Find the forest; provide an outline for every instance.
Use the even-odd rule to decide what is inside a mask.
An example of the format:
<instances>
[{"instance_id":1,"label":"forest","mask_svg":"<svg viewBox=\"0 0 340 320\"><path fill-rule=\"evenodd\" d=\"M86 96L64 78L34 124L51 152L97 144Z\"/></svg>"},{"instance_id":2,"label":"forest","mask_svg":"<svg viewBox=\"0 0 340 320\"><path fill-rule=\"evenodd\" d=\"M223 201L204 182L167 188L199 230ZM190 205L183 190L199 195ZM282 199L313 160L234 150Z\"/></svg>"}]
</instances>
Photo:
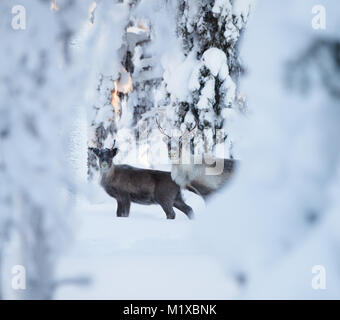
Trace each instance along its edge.
<instances>
[{"instance_id":1,"label":"forest","mask_svg":"<svg viewBox=\"0 0 340 320\"><path fill-rule=\"evenodd\" d=\"M340 33L340 4L335 0L272 1L263 0L23 0L19 3L0 1L0 223L0 299L313 299L340 299Z\"/></svg>"}]
</instances>

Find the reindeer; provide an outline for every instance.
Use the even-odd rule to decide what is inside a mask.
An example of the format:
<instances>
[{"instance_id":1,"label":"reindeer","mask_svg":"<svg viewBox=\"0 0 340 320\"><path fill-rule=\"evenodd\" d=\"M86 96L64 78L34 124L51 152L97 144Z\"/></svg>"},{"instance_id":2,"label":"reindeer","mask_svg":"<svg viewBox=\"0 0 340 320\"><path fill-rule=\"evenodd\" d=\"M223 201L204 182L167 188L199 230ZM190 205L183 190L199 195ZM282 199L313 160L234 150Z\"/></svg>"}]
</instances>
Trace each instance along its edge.
<instances>
[{"instance_id":1,"label":"reindeer","mask_svg":"<svg viewBox=\"0 0 340 320\"><path fill-rule=\"evenodd\" d=\"M131 202L146 205L159 204L165 212L167 219L175 219L175 214L174 207L185 213L189 219L193 218L193 209L185 203L182 197L181 189L171 178L170 172L137 168L127 165L114 165L113 160L119 150L113 146L111 149L107 149L89 148L99 158L99 162L101 177L101 185L108 194L117 200L117 210L116 215L119 217L128 217L129 215Z\"/></svg>"},{"instance_id":2,"label":"reindeer","mask_svg":"<svg viewBox=\"0 0 340 320\"><path fill-rule=\"evenodd\" d=\"M190 152L189 161L185 161L183 154L183 144L184 138L194 131L197 125L197 121L193 128L176 138L167 134L160 125L158 120L156 117L156 121L159 131L167 138L168 156L171 161L172 161L171 174L172 179L183 189L189 190L201 196L205 199L222 188L232 177L236 166L237 160L212 157L205 153L201 159L201 163L196 163L194 158ZM175 140L176 143L171 143Z\"/></svg>"}]
</instances>

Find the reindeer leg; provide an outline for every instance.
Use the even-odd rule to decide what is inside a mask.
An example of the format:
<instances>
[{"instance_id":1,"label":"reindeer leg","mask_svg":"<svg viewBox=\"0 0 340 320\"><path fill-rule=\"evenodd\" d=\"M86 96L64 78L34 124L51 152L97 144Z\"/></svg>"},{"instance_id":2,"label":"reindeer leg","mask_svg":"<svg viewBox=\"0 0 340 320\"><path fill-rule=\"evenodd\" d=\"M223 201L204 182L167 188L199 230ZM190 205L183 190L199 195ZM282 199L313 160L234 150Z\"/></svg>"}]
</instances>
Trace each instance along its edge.
<instances>
[{"instance_id":1,"label":"reindeer leg","mask_svg":"<svg viewBox=\"0 0 340 320\"><path fill-rule=\"evenodd\" d=\"M123 215L123 213L124 207L122 202L117 200L117 209L116 213L117 217L122 217Z\"/></svg>"},{"instance_id":2,"label":"reindeer leg","mask_svg":"<svg viewBox=\"0 0 340 320\"><path fill-rule=\"evenodd\" d=\"M174 203L174 207L178 209L184 213L186 214L189 219L193 219L194 217L194 213L192 208L183 202L177 201Z\"/></svg>"},{"instance_id":3,"label":"reindeer leg","mask_svg":"<svg viewBox=\"0 0 340 320\"><path fill-rule=\"evenodd\" d=\"M160 203L160 204L166 214L167 219L175 219L175 217L176 215L174 210L173 209L172 205L168 202L164 202Z\"/></svg>"},{"instance_id":4,"label":"reindeer leg","mask_svg":"<svg viewBox=\"0 0 340 320\"><path fill-rule=\"evenodd\" d=\"M124 208L124 217L128 217L129 216L131 203L130 197L127 193L126 199L125 197Z\"/></svg>"},{"instance_id":5,"label":"reindeer leg","mask_svg":"<svg viewBox=\"0 0 340 320\"><path fill-rule=\"evenodd\" d=\"M129 215L131 202L129 194L125 193L120 193L117 197L117 204L118 202L117 211L117 216L120 217L128 217Z\"/></svg>"},{"instance_id":6,"label":"reindeer leg","mask_svg":"<svg viewBox=\"0 0 340 320\"><path fill-rule=\"evenodd\" d=\"M194 217L194 213L192 208L185 203L182 197L181 193L179 193L175 200L174 205L174 207L178 209L184 213L186 214L189 219L193 219Z\"/></svg>"},{"instance_id":7,"label":"reindeer leg","mask_svg":"<svg viewBox=\"0 0 340 320\"><path fill-rule=\"evenodd\" d=\"M179 187L172 181L170 177L169 178L169 179L162 182L158 185L155 191L155 199L157 203L161 205L162 208L166 214L167 219L175 219L176 214L173 208L173 204L177 196L178 190L179 192Z\"/></svg>"}]
</instances>

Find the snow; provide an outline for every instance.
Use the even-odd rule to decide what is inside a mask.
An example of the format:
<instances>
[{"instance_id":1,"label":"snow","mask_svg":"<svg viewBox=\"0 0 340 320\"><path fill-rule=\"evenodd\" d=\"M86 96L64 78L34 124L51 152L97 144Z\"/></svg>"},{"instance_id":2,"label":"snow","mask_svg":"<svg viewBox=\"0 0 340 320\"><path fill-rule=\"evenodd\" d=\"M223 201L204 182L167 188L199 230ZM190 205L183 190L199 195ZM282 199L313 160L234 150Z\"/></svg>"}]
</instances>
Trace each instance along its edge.
<instances>
[{"instance_id":1,"label":"snow","mask_svg":"<svg viewBox=\"0 0 340 320\"><path fill-rule=\"evenodd\" d=\"M216 0L212 9L212 11L215 15L216 14L222 13L223 16L226 16L228 12L229 12L232 10L232 6L230 2L227 2L223 0Z\"/></svg>"},{"instance_id":2,"label":"snow","mask_svg":"<svg viewBox=\"0 0 340 320\"><path fill-rule=\"evenodd\" d=\"M134 26L130 26L132 27L128 27L127 30L128 33L133 33L140 34L145 33L145 30Z\"/></svg>"},{"instance_id":3,"label":"snow","mask_svg":"<svg viewBox=\"0 0 340 320\"><path fill-rule=\"evenodd\" d=\"M250 12L254 7L256 2L255 0L235 0L233 4L232 10L234 15L237 16L241 16L244 18L242 19L247 19L248 16Z\"/></svg>"},{"instance_id":4,"label":"snow","mask_svg":"<svg viewBox=\"0 0 340 320\"><path fill-rule=\"evenodd\" d=\"M235 100L236 94L236 85L232 79L229 75L227 75L222 84L221 87L225 93L224 100L225 106L231 106Z\"/></svg>"},{"instance_id":5,"label":"snow","mask_svg":"<svg viewBox=\"0 0 340 320\"><path fill-rule=\"evenodd\" d=\"M180 101L185 101L189 98L190 94L189 85L191 89L198 86L192 84L192 79L190 82L191 75L193 71L198 64L198 62L195 56L195 52L190 53L187 57L183 56L178 48L174 48L168 55L164 55L162 62L162 66L165 70L164 75L164 79L167 84L167 88L170 93L174 99L178 99Z\"/></svg>"},{"instance_id":6,"label":"snow","mask_svg":"<svg viewBox=\"0 0 340 320\"><path fill-rule=\"evenodd\" d=\"M92 203L83 198L78 199L76 210L76 221L75 236L72 246L59 264L58 273L63 277L71 277L75 275L92 278L89 286L78 286L70 285L59 288L56 299L222 299L231 298L235 291L233 282L225 278L221 267L215 259L200 253L191 235L194 226L183 213L177 212L177 220L169 222L165 219L165 215L159 206L146 206L132 205L131 212L131 217L127 219L115 217L116 204L108 196L105 202L98 204ZM195 197L189 196L189 203L196 202L196 209L202 204Z\"/></svg>"},{"instance_id":7,"label":"snow","mask_svg":"<svg viewBox=\"0 0 340 320\"><path fill-rule=\"evenodd\" d=\"M209 79L205 84L201 92L200 100L199 101L197 105L197 107L199 110L203 110L210 111L212 102L214 100L215 96L215 80L213 79Z\"/></svg>"},{"instance_id":8,"label":"snow","mask_svg":"<svg viewBox=\"0 0 340 320\"><path fill-rule=\"evenodd\" d=\"M195 237L202 245L202 251L218 258L229 276L243 274L246 279L246 286L240 297L260 299L339 299L339 260L336 252L339 245L339 215L334 213L338 211L339 199L334 195L339 189L339 168L340 150L338 144L334 143L339 135L339 125L340 113L337 100L330 96L320 83L312 81L312 88L307 94L289 90L283 81L288 62L300 55L316 38L313 29L305 24L304 13L309 13L313 4L311 0L303 4L290 1L280 4L269 1L259 1L243 40L241 54L248 69L247 75L241 82L241 90L247 96L250 112L234 129L234 135L244 135L238 142L241 161L238 173L231 184L208 204L207 208L214 218L203 216ZM327 290L316 290L312 288L313 268L316 264L324 266L327 274ZM336 18L327 16L331 24ZM330 13L332 8L328 2Z\"/></svg>"},{"instance_id":9,"label":"snow","mask_svg":"<svg viewBox=\"0 0 340 320\"><path fill-rule=\"evenodd\" d=\"M327 11L327 30L318 32L311 28L311 11L314 1L299 2L288 0L281 4L268 0L258 1L240 49L247 71L238 88L230 75L226 53L217 48L208 48L198 60L196 47L186 55L169 24L174 25L174 1L144 1L130 13L127 3L100 2L96 9L92 26L86 26L79 0L75 2L77 15L67 11L61 20L46 8L48 4L35 5L34 17L45 17L48 28L39 28L34 24L23 33L6 30L12 37L4 37L4 50L0 55L6 85L0 89L6 103L0 103L0 139L1 145L0 162L0 263L3 262L0 278L1 293L6 298L25 298L12 289L12 266L26 262L29 271L34 270L32 280L47 279L50 285L70 279L69 284L57 287L54 299L332 299L340 297L339 249L340 245L339 193L340 189L339 100L325 90L319 67L327 70L329 82L336 85L339 77L331 54L324 50L308 62L306 73L311 85L310 91L293 90L293 84L304 82L306 75L300 74L301 62L296 68L290 88L284 82L288 62L302 54L318 37L338 40L339 21L333 13L340 7L335 2L323 1ZM224 148L237 148L236 157L241 159L237 173L228 186L205 204L201 198L185 190L186 201L194 210L197 219L190 221L178 210L176 220L169 222L160 206L143 206L132 204L130 218L115 217L116 202L105 193L96 180L87 183L87 140L95 139L95 131L87 132L89 121L110 126L114 114L110 103L113 81L121 75L120 92L126 92L131 80L121 67L119 53L127 19L130 14L132 20L149 21L154 27L150 47L135 49L136 77L144 66L156 64L153 75L164 76L164 81L155 93L155 105L161 107L168 118L174 119L174 103L191 102L195 93L200 120L217 121L211 107L215 98L215 81L222 80L223 107L221 111L228 137ZM117 140L127 142L119 146L121 153L116 160L139 166L170 170L159 154L160 136L158 129L150 133L150 145L142 145L137 159L133 157L135 135L131 133L132 111L122 102L124 111L118 126ZM227 21L226 38L235 42L248 16L251 0L234 0L232 9L235 21ZM76 22L81 25L79 33L72 38L71 56L76 53L76 58L68 70L62 54L57 53L56 37ZM322 265L327 273L327 290L316 290L312 288L313 267ZM142 27L128 27L129 46L135 47L136 41L150 36ZM191 1L186 12L188 32L193 31L191 23L198 20L199 1ZM222 19L229 17L230 1L215 0L212 11ZM233 102L239 90L247 97L248 113L243 118ZM185 113L183 128L194 125L193 112ZM5 243L12 217L17 224L10 241ZM37 220L46 235L41 242L34 226ZM41 50L46 50L48 59L46 68L42 67ZM115 138L111 134L104 142L104 147L111 147ZM37 85L41 69L46 77L44 86ZM207 127L203 129L210 142L214 131ZM5 14L0 24L10 26L9 18ZM205 66L210 72L203 80L200 76ZM153 120L155 109L142 115ZM9 4L1 4L2 12L9 12ZM34 219L40 211L46 213L41 220ZM100 107L99 112L91 115L93 105ZM40 254L46 248L50 249L49 255ZM102 83L97 93L99 78Z\"/></svg>"},{"instance_id":10,"label":"snow","mask_svg":"<svg viewBox=\"0 0 340 320\"><path fill-rule=\"evenodd\" d=\"M211 72L215 78L219 72L222 68L223 66L223 72L227 72L228 69L226 69L227 65L227 59L225 53L221 50L217 48L211 48L207 50L206 50L203 55L203 60L206 66Z\"/></svg>"}]
</instances>

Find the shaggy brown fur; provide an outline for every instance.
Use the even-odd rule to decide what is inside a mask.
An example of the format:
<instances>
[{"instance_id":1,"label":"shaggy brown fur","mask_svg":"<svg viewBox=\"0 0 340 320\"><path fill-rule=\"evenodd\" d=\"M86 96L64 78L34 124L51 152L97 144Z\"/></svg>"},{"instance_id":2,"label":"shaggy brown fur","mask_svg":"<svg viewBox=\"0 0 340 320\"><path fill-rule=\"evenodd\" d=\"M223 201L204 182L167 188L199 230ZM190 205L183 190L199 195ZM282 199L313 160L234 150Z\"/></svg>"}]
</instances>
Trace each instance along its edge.
<instances>
[{"instance_id":1,"label":"shaggy brown fur","mask_svg":"<svg viewBox=\"0 0 340 320\"><path fill-rule=\"evenodd\" d=\"M112 160L117 152L117 148L111 149L99 149L95 148L91 150L98 156L101 170L101 184L105 190L109 195L117 200L117 216L122 217L128 217L129 215L131 202L147 205L154 204L159 204L163 209L168 219L175 219L175 214L174 207L185 213L189 218L193 218L193 209L185 203L182 197L180 187L172 180L170 172L156 170L142 169L126 165L113 165Z\"/></svg>"}]
</instances>

